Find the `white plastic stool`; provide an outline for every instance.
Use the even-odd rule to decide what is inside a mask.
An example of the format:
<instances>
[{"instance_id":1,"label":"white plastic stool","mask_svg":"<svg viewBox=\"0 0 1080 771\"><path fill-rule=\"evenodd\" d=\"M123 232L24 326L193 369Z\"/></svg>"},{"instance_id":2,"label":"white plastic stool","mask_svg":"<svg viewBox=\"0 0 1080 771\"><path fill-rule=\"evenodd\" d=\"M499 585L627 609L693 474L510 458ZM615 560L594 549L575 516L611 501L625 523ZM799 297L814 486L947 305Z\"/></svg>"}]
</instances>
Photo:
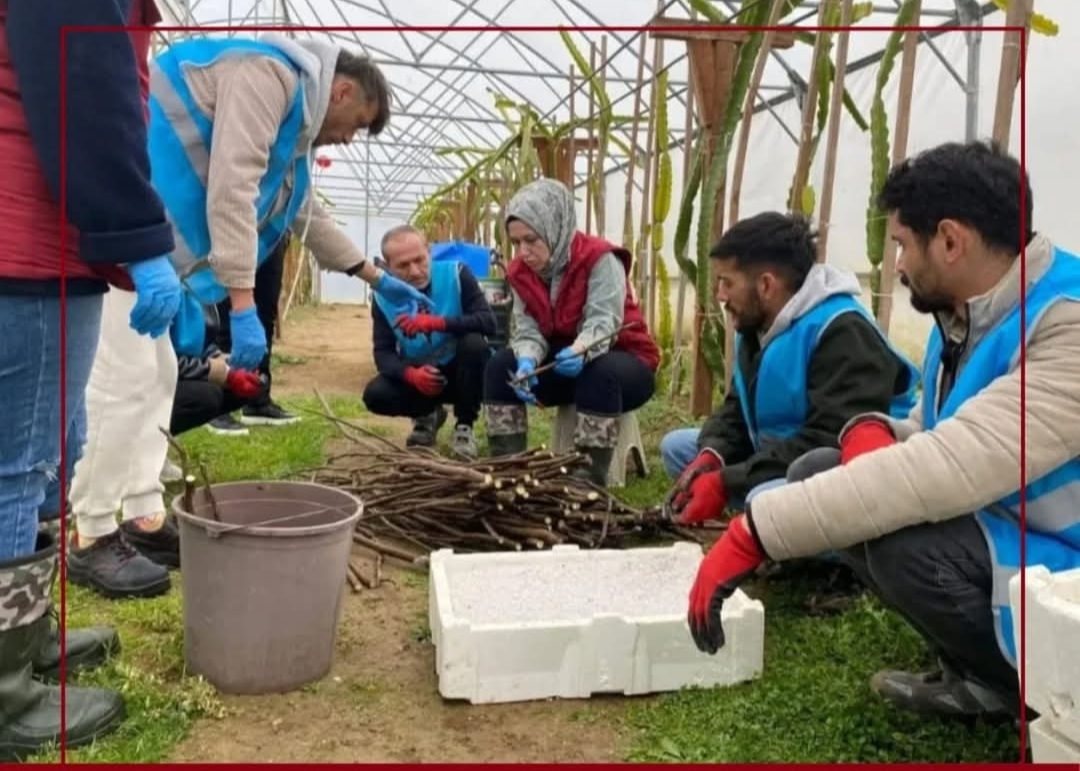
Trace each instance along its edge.
<instances>
[{"instance_id":1,"label":"white plastic stool","mask_svg":"<svg viewBox=\"0 0 1080 771\"><path fill-rule=\"evenodd\" d=\"M619 418L617 443L608 473L608 486L614 488L625 486L627 462L632 455L637 474L642 478L648 475L647 465L636 412L625 413ZM574 434L576 423L576 408L573 404L558 407L552 431L551 448L556 453L572 452L574 448Z\"/></svg>"}]
</instances>

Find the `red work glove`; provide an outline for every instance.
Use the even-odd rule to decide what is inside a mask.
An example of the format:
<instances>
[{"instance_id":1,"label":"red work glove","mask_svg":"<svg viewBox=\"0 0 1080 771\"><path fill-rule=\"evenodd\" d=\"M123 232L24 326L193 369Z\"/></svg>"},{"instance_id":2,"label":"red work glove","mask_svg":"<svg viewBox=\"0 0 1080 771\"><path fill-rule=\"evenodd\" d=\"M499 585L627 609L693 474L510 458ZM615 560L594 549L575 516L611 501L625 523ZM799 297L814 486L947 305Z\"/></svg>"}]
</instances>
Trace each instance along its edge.
<instances>
[{"instance_id":1,"label":"red work glove","mask_svg":"<svg viewBox=\"0 0 1080 771\"><path fill-rule=\"evenodd\" d=\"M728 497L720 470L710 470L700 474L691 482L685 506L675 520L677 524L685 525L698 523L717 518L721 516L728 502Z\"/></svg>"},{"instance_id":2,"label":"red work glove","mask_svg":"<svg viewBox=\"0 0 1080 771\"><path fill-rule=\"evenodd\" d=\"M701 563L689 597L688 622L691 634L698 649L712 655L724 646L725 638L721 620L722 603L730 597L741 582L751 575L766 559L749 530L745 515L740 515L732 520L724 534L712 547Z\"/></svg>"},{"instance_id":3,"label":"red work glove","mask_svg":"<svg viewBox=\"0 0 1080 771\"><path fill-rule=\"evenodd\" d=\"M421 367L407 367L404 373L404 381L425 396L434 397L440 394L446 386L446 379L436 367L429 365Z\"/></svg>"},{"instance_id":4,"label":"red work glove","mask_svg":"<svg viewBox=\"0 0 1080 771\"><path fill-rule=\"evenodd\" d=\"M229 368L224 385L227 390L244 399L252 399L258 395L266 386L259 373L253 371Z\"/></svg>"},{"instance_id":5,"label":"red work glove","mask_svg":"<svg viewBox=\"0 0 1080 771\"><path fill-rule=\"evenodd\" d=\"M700 451L696 457L683 471L665 500L664 507L668 516L673 518L681 514L689 499L689 489L693 482L703 473L722 470L723 466L723 460L719 454L710 448Z\"/></svg>"},{"instance_id":6,"label":"red work glove","mask_svg":"<svg viewBox=\"0 0 1080 771\"><path fill-rule=\"evenodd\" d=\"M845 432L840 439L841 464L845 465L859 455L892 445L897 441L891 429L884 422L873 419L857 423Z\"/></svg>"},{"instance_id":7,"label":"red work glove","mask_svg":"<svg viewBox=\"0 0 1080 771\"><path fill-rule=\"evenodd\" d=\"M407 337L414 337L418 335L445 331L447 327L447 321L445 317L428 314L418 314L411 317L407 314L400 314L395 321L395 325L400 328Z\"/></svg>"}]
</instances>

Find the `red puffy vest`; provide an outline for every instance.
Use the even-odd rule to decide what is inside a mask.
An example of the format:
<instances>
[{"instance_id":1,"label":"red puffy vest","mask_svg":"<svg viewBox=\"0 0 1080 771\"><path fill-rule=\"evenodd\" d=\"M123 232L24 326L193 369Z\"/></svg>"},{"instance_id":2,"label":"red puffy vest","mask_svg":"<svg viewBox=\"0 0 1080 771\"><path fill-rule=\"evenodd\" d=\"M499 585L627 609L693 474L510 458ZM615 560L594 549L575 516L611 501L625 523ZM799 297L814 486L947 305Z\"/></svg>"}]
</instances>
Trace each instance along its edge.
<instances>
[{"instance_id":1,"label":"red puffy vest","mask_svg":"<svg viewBox=\"0 0 1080 771\"><path fill-rule=\"evenodd\" d=\"M526 311L536 322L542 334L556 350L571 344L577 336L587 300L588 282L592 269L602 256L610 252L615 254L624 266L627 290L623 323L640 322L634 327L623 331L611 347L635 355L655 373L662 359L659 348L649 332L639 306L634 298L629 278L632 261L630 252L603 239L577 232L571 240L569 262L561 281L554 309L551 304L549 286L519 257L514 257L507 269L507 281L523 301Z\"/></svg>"},{"instance_id":2,"label":"red puffy vest","mask_svg":"<svg viewBox=\"0 0 1080 771\"><path fill-rule=\"evenodd\" d=\"M6 36L0 33L0 167L5 171L0 177L0 216L4 224L0 231L0 277L34 280L59 279L61 258L64 262L66 277L73 279L98 278L125 289L133 288L128 272L120 266L90 266L78 259L78 232L73 226L68 225L63 258L59 252L60 234L58 230L60 215L59 203L50 192L38 164L23 111L17 81L8 50ZM137 60L144 103L149 99L149 60L151 31L129 31ZM134 0L128 22L132 26L153 26L162 20L154 0ZM0 3L0 26L6 22L7 3ZM98 137L87 137L85 141L108 141Z\"/></svg>"}]
</instances>

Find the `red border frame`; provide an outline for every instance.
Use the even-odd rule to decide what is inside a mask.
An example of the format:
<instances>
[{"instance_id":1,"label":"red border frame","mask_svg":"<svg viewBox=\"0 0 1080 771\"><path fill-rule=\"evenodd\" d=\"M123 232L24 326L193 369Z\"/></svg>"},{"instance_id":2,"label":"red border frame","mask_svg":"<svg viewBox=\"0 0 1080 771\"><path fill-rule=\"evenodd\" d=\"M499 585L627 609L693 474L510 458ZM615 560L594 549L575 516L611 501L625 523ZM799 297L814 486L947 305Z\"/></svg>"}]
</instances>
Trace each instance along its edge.
<instances>
[{"instance_id":1,"label":"red border frame","mask_svg":"<svg viewBox=\"0 0 1080 771\"><path fill-rule=\"evenodd\" d=\"M76 32L245 32L262 31L383 32L489 32L646 32L648 26L411 26L389 25L352 26L125 26L70 26L61 28L60 161L60 247L61 251L60 328L60 433L61 459L66 457L66 260L64 256L67 244L66 116L66 59L68 34ZM896 31L915 32L1020 32L1019 105L1019 159L1022 173L1026 175L1026 77L1028 37L1026 28L1014 26L799 26L799 32L836 32L840 31L892 33ZM1020 479L1021 565L1026 561L1026 424L1026 297L1022 292L1020 301L1021 335L1020 378L1021 382ZM66 614L67 496L61 494L60 517L60 625L61 731L66 728L66 647L65 642ZM1021 711L1026 707L1025 690L1025 573L1020 572L1020 641L1018 653ZM743 32L789 31L791 26L714 25L718 28ZM1020 764L1025 763L1027 720L1020 717ZM1021 284L1026 286L1026 242L1020 246ZM1023 184L1020 191L1022 233L1026 226L1024 211L1026 193ZM62 460L59 473L61 490L67 490L66 465ZM959 764L962 768L993 767L1010 768L1010 764ZM664 27L671 31L689 31L703 28L699 25ZM914 767L936 768L933 764L889 764L885 767ZM60 764L67 764L66 745L62 737L60 745ZM214 768L209 764L176 764L176 768ZM283 764L287 768L306 768L310 766ZM515 767L508 764L492 764L492 767ZM666 768L670 765L650 765L645 767ZM1046 766L1073 769L1070 765Z\"/></svg>"}]
</instances>

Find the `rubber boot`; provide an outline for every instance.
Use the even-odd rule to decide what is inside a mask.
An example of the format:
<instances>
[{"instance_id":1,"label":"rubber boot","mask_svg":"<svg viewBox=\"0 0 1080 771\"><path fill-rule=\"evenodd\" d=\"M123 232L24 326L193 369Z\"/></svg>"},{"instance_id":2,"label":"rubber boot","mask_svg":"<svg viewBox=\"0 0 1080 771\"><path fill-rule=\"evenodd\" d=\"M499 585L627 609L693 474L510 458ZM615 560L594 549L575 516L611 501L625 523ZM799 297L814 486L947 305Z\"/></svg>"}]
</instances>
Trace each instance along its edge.
<instances>
[{"instance_id":1,"label":"rubber boot","mask_svg":"<svg viewBox=\"0 0 1080 771\"><path fill-rule=\"evenodd\" d=\"M503 434L488 437L489 457L500 457L522 453L527 449L527 434Z\"/></svg>"},{"instance_id":2,"label":"rubber boot","mask_svg":"<svg viewBox=\"0 0 1080 771\"><path fill-rule=\"evenodd\" d=\"M53 621L49 612L50 604L49 592L58 564L57 541L50 533L43 532L38 535L38 550L31 555L0 564L0 762L20 761L46 749L59 745L61 738L60 687L39 682L33 676L34 660L49 643ZM74 748L85 745L109 733L121 723L125 716L125 705L119 694L101 689L70 686L65 688L65 746Z\"/></svg>"},{"instance_id":3,"label":"rubber boot","mask_svg":"<svg viewBox=\"0 0 1080 771\"><path fill-rule=\"evenodd\" d=\"M79 672L93 669L103 664L110 658L118 654L120 650L119 637L115 629L105 626L95 626L86 628L65 630L66 677L70 678ZM44 645L39 648L33 660L33 675L46 682L55 683L60 682L60 669L61 651L58 620L58 616L54 606L49 609L50 624L49 633Z\"/></svg>"},{"instance_id":4,"label":"rubber boot","mask_svg":"<svg viewBox=\"0 0 1080 771\"><path fill-rule=\"evenodd\" d=\"M487 433L489 457L498 457L520 453L526 451L528 445L527 426L527 411L523 404L484 404L483 408Z\"/></svg>"},{"instance_id":5,"label":"rubber boot","mask_svg":"<svg viewBox=\"0 0 1080 771\"><path fill-rule=\"evenodd\" d=\"M576 451L589 457L590 465L576 467L571 474L577 478L587 480L600 487L607 487L610 467L614 453L614 448L606 447L577 447Z\"/></svg>"},{"instance_id":6,"label":"rubber boot","mask_svg":"<svg viewBox=\"0 0 1080 771\"><path fill-rule=\"evenodd\" d=\"M610 467L618 438L618 427L619 415L604 415L577 410L577 414L574 437L575 449L589 458L590 465L574 468L573 475L579 478L587 480L600 487L607 487Z\"/></svg>"}]
</instances>

